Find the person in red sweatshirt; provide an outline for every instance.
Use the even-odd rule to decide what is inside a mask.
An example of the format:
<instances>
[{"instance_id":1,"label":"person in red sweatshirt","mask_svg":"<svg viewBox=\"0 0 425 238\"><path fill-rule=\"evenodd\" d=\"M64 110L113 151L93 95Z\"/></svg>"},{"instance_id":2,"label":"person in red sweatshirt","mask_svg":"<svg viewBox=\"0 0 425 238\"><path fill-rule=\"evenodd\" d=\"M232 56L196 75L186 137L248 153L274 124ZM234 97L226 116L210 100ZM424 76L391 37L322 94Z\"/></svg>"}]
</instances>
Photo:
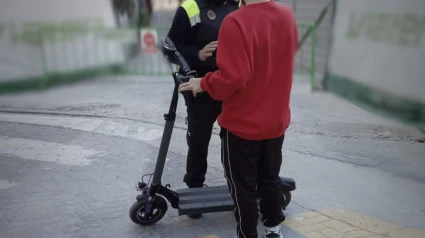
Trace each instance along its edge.
<instances>
[{"instance_id":1,"label":"person in red sweatshirt","mask_svg":"<svg viewBox=\"0 0 425 238\"><path fill-rule=\"evenodd\" d=\"M217 50L217 63L219 70L205 75L203 78L194 78L180 86L180 91L192 91L195 96L203 91L208 92L213 99L223 101L221 114L218 118L218 122L222 129L220 135L222 139L222 161L228 185L235 207L234 213L237 223L237 238L258 238L257 225L258 218L257 197L261 198L259 203L263 224L266 228L266 237L283 237L279 226L285 219L281 207L281 199L279 174L282 161L282 146L286 130L290 123L290 96L292 85L294 60L297 49L298 34L294 14L290 8L268 0L245 0L245 5L225 18L220 29Z\"/></svg>"}]
</instances>

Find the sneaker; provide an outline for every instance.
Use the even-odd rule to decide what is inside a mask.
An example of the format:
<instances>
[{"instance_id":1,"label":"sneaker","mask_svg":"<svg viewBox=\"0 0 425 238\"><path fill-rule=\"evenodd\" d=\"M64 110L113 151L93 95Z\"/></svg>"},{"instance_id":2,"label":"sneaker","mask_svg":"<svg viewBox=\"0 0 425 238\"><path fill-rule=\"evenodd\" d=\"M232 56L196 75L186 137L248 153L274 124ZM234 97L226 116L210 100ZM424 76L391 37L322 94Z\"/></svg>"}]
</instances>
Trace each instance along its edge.
<instances>
[{"instance_id":1,"label":"sneaker","mask_svg":"<svg viewBox=\"0 0 425 238\"><path fill-rule=\"evenodd\" d=\"M281 232L281 226L279 225L280 226L274 227L266 228L265 238L283 238L283 234Z\"/></svg>"}]
</instances>

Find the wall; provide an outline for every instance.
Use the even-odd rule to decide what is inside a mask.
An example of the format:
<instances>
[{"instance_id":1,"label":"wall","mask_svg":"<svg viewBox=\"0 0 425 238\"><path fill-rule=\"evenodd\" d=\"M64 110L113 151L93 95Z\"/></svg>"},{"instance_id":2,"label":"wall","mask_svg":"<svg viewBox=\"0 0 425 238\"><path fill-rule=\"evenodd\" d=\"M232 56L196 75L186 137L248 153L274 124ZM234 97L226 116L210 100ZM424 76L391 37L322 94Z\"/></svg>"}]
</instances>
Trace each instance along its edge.
<instances>
[{"instance_id":1,"label":"wall","mask_svg":"<svg viewBox=\"0 0 425 238\"><path fill-rule=\"evenodd\" d=\"M332 45L330 53L328 73L325 83L327 88L361 105L412 123L425 123L425 14L425 0L406 0L402 1L396 0L377 1L359 0L339 0L337 5L333 33Z\"/></svg>"},{"instance_id":2,"label":"wall","mask_svg":"<svg viewBox=\"0 0 425 238\"><path fill-rule=\"evenodd\" d=\"M86 29L99 28L115 28L115 20L111 5L109 0L27 0L2 0L0 4L0 82L22 80L34 77L40 77L47 73L67 72L89 68L103 66L124 61L121 43L116 41L117 36L110 38L111 34L99 31L90 31Z\"/></svg>"}]
</instances>

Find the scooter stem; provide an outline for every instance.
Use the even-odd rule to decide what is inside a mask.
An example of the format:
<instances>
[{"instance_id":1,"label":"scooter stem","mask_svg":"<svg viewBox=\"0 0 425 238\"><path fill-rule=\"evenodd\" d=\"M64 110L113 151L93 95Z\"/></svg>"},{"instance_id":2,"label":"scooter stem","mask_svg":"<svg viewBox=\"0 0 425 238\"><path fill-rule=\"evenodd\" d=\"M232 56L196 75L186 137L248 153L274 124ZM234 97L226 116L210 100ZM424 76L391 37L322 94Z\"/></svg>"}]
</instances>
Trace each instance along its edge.
<instances>
[{"instance_id":1,"label":"scooter stem","mask_svg":"<svg viewBox=\"0 0 425 238\"><path fill-rule=\"evenodd\" d=\"M161 180L166 159L173 130L176 117L176 112L178 101L178 85L176 82L175 85L172 100L169 111L169 113L164 115L165 120L166 120L162 137L161 143L159 149L157 160L153 176L151 188L155 188L161 184ZM175 78L175 75L172 76Z\"/></svg>"}]
</instances>

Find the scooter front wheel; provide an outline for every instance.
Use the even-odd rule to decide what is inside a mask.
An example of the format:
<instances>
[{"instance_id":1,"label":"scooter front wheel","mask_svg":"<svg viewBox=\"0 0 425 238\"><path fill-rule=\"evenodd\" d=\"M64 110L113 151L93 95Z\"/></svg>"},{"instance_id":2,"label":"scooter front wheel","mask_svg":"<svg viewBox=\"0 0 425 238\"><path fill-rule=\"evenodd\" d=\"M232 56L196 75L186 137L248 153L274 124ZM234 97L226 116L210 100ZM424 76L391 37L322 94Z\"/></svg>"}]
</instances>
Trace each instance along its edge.
<instances>
[{"instance_id":1,"label":"scooter front wheel","mask_svg":"<svg viewBox=\"0 0 425 238\"><path fill-rule=\"evenodd\" d=\"M152 214L148 216L146 215L145 210L147 202L147 200L141 201L136 201L132 206L130 209L129 214L132 221L137 224L143 226L148 226L153 224L157 222L163 218L168 208L166 200L161 196L156 196L154 200L152 202Z\"/></svg>"}]
</instances>

